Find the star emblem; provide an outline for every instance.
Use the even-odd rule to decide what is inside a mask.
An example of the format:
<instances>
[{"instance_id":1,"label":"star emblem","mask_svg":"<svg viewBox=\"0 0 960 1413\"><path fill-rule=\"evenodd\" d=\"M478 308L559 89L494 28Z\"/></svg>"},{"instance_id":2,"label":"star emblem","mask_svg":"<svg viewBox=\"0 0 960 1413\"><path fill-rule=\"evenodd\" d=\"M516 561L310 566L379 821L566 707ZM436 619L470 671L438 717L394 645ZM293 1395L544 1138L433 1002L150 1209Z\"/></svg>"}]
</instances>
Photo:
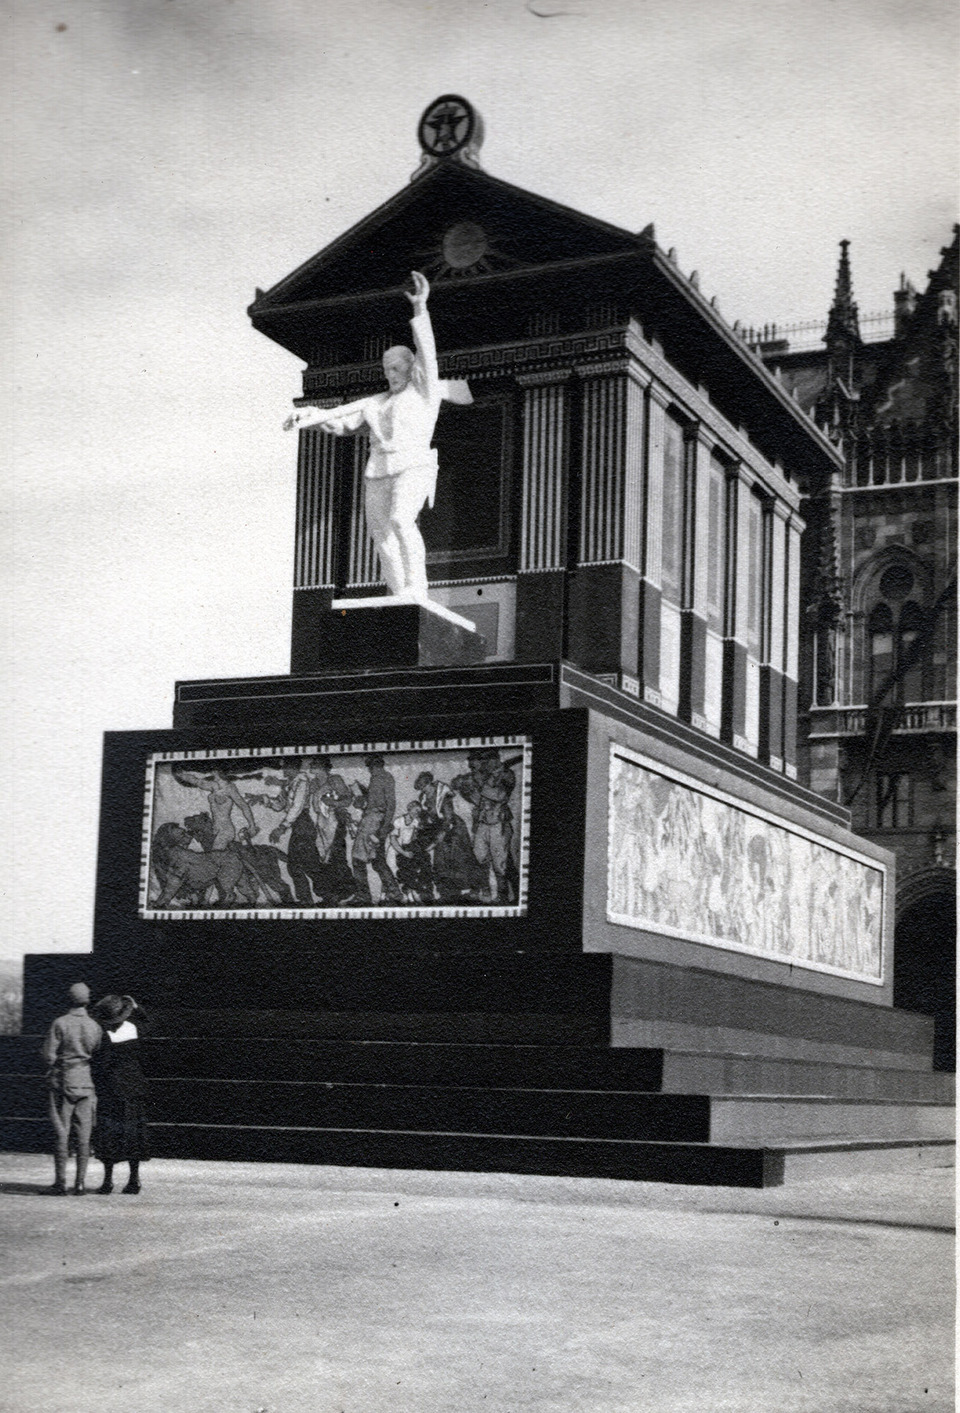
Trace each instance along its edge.
<instances>
[{"instance_id":1,"label":"star emblem","mask_svg":"<svg viewBox=\"0 0 960 1413\"><path fill-rule=\"evenodd\" d=\"M436 100L427 110L421 119L419 136L422 147L433 156L448 156L458 151L466 145L472 136L475 125L474 112L465 101L453 95Z\"/></svg>"}]
</instances>

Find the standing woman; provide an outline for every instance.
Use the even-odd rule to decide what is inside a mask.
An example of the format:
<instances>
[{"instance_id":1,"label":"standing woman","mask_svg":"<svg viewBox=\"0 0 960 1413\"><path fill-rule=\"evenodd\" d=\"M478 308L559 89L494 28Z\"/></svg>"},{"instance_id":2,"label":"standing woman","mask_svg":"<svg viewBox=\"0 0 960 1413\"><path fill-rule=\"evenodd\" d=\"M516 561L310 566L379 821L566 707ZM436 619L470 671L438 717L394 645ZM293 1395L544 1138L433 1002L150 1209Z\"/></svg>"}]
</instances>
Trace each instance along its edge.
<instances>
[{"instance_id":1,"label":"standing woman","mask_svg":"<svg viewBox=\"0 0 960 1413\"><path fill-rule=\"evenodd\" d=\"M146 1083L140 1064L140 1030L146 1018L132 997L109 994L96 1004L93 1011L105 1034L96 1061L96 1084L99 1101L93 1151L104 1164L104 1180L98 1192L108 1194L113 1191L113 1167L118 1162L129 1163L129 1179L122 1191L128 1194L140 1193L139 1165L149 1157L146 1120Z\"/></svg>"}]
</instances>

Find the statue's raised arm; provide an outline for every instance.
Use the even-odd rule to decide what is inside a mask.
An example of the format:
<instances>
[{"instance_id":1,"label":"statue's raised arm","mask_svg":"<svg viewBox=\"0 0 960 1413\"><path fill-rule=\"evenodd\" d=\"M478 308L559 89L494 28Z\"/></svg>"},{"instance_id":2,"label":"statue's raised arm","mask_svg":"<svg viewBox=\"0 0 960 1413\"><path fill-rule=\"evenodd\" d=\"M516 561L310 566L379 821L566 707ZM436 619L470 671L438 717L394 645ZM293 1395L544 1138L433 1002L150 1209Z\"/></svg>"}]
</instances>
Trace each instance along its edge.
<instances>
[{"instance_id":1,"label":"statue's raised arm","mask_svg":"<svg viewBox=\"0 0 960 1413\"><path fill-rule=\"evenodd\" d=\"M437 454L431 444L441 401L445 398L464 404L473 401L464 382L447 383L440 381L434 336L427 304L430 287L425 275L415 270L411 276L412 289L404 291L413 308L411 324L416 352L404 345L388 348L382 358L388 391L331 409L302 408L285 420L284 429L317 426L338 436L366 428L370 438L370 452L365 472L366 521L379 555L382 572L392 596L418 601L427 598L425 549L416 519L425 502L433 503L437 474Z\"/></svg>"}]
</instances>

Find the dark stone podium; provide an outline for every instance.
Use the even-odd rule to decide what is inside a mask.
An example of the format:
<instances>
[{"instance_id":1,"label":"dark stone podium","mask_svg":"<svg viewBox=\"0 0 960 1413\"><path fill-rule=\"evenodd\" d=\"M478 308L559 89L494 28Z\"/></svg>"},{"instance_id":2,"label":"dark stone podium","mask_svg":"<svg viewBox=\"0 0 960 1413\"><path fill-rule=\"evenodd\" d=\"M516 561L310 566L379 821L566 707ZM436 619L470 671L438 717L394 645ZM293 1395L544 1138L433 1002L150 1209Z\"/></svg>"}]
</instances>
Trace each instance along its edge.
<instances>
[{"instance_id":1,"label":"dark stone podium","mask_svg":"<svg viewBox=\"0 0 960 1413\"><path fill-rule=\"evenodd\" d=\"M487 651L485 640L470 621L433 601L403 603L386 596L334 600L332 592L316 591L296 595L292 639L292 671L296 674L372 668L466 666L482 661Z\"/></svg>"}]
</instances>

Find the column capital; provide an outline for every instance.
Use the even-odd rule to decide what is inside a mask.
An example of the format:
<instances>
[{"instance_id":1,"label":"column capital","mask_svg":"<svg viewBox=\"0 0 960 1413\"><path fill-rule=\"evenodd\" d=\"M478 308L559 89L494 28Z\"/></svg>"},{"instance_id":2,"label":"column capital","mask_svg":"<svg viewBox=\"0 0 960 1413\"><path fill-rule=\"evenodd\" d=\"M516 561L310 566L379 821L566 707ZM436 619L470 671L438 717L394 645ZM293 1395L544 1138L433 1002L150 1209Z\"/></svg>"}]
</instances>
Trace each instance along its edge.
<instances>
[{"instance_id":1,"label":"column capital","mask_svg":"<svg viewBox=\"0 0 960 1413\"><path fill-rule=\"evenodd\" d=\"M580 378L587 379L608 376L614 374L629 372L632 361L627 353L615 357L596 362L575 364L573 369Z\"/></svg>"},{"instance_id":2,"label":"column capital","mask_svg":"<svg viewBox=\"0 0 960 1413\"><path fill-rule=\"evenodd\" d=\"M673 404L673 399L667 389L663 387L653 380L651 380L647 387L648 394L651 400L658 405L661 409L665 410Z\"/></svg>"},{"instance_id":3,"label":"column capital","mask_svg":"<svg viewBox=\"0 0 960 1413\"><path fill-rule=\"evenodd\" d=\"M749 489L757 483L757 479L749 466L742 459L738 458L726 465L726 476L728 481L734 481Z\"/></svg>"},{"instance_id":4,"label":"column capital","mask_svg":"<svg viewBox=\"0 0 960 1413\"><path fill-rule=\"evenodd\" d=\"M689 442L697 442L705 448L708 452L713 450L719 443L717 436L699 419L695 419L686 425L684 432L685 439Z\"/></svg>"},{"instance_id":5,"label":"column capital","mask_svg":"<svg viewBox=\"0 0 960 1413\"><path fill-rule=\"evenodd\" d=\"M517 374L515 381L519 387L528 388L561 384L570 380L573 374L573 368L564 368L551 370L547 369L533 372Z\"/></svg>"}]
</instances>

